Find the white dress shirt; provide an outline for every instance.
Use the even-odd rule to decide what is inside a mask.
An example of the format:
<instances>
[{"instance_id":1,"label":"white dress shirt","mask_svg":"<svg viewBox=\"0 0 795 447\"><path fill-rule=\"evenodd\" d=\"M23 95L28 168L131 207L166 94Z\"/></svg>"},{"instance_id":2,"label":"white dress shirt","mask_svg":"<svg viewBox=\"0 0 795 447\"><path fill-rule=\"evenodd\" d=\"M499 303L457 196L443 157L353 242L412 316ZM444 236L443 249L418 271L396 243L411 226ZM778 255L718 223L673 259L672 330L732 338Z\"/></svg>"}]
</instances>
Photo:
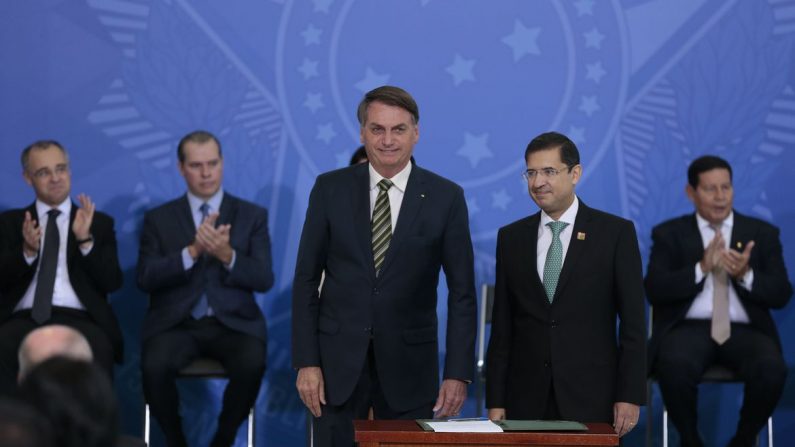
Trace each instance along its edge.
<instances>
[{"instance_id":1,"label":"white dress shirt","mask_svg":"<svg viewBox=\"0 0 795 447\"><path fill-rule=\"evenodd\" d=\"M700 262L695 264L695 280L696 284L706 277L702 291L696 297L686 315L687 319L711 319L713 306L713 274L702 272ZM731 281L728 288L729 304L729 315L732 322L746 323L750 321L746 311L740 301ZM715 236L715 231L707 220L696 213L697 222L703 245L705 249ZM723 222L721 228L724 244L724 249L730 249L731 236L733 227L733 211ZM740 285L748 290L752 288L753 278L753 272L749 269L745 276L739 281Z\"/></svg>"},{"instance_id":2,"label":"white dress shirt","mask_svg":"<svg viewBox=\"0 0 795 447\"><path fill-rule=\"evenodd\" d=\"M67 199L56 207L61 213L55 218L59 234L59 241L58 256L52 302L52 306L57 306L85 310L84 306L76 294L70 282L67 261L67 247L72 206L71 198ZM46 237L47 225L49 217L48 212L53 208L37 199L35 204L38 217L38 225L42 230L39 252L35 257L25 257L26 262L30 265L41 255ZM32 308L36 289L39 271L41 263L39 263L33 278L24 295L15 308L15 311ZM92 250L93 244L79 248L84 256Z\"/></svg>"},{"instance_id":3,"label":"white dress shirt","mask_svg":"<svg viewBox=\"0 0 795 447\"><path fill-rule=\"evenodd\" d=\"M543 275L547 254L551 244L553 235L552 231L546 224L555 220L542 210L538 229L537 242L537 267L539 278L543 281ZM567 210L561 216L558 220L569 224L561 232L559 236L563 250L562 254L564 264L572 233L573 235L573 228L579 206L579 199L575 196L574 200Z\"/></svg>"}]
</instances>

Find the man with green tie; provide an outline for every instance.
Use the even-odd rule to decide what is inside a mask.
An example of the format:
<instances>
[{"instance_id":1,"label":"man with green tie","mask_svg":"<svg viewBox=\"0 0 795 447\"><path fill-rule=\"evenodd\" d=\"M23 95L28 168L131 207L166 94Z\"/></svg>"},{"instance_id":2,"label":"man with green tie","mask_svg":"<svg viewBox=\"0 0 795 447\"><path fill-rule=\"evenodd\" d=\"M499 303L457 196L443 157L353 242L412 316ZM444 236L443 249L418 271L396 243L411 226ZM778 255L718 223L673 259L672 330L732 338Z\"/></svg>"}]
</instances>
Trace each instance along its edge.
<instances>
[{"instance_id":1,"label":"man with green tie","mask_svg":"<svg viewBox=\"0 0 795 447\"><path fill-rule=\"evenodd\" d=\"M635 426L645 397L645 326L641 261L634 226L630 221L589 207L575 195L574 189L583 176L576 144L564 135L549 131L533 139L525 151L526 170L523 175L527 181L530 195L541 211L499 229L496 256L496 283L491 336L487 360L486 401L490 419L560 419L613 424L617 433L623 436Z\"/></svg>"}]
</instances>

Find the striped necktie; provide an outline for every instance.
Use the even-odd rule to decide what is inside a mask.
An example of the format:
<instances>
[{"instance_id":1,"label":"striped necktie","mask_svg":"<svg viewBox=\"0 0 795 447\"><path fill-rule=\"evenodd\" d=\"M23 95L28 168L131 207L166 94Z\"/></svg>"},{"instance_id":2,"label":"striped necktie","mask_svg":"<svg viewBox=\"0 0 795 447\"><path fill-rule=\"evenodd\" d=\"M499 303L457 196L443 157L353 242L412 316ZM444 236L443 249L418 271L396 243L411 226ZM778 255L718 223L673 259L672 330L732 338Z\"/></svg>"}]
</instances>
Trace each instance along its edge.
<instances>
[{"instance_id":1,"label":"striped necktie","mask_svg":"<svg viewBox=\"0 0 795 447\"><path fill-rule=\"evenodd\" d=\"M392 233L391 214L388 191L393 184L389 179L383 179L378 184L379 192L374 207L371 225L372 233L372 246L376 275L379 274L388 248Z\"/></svg>"}]
</instances>

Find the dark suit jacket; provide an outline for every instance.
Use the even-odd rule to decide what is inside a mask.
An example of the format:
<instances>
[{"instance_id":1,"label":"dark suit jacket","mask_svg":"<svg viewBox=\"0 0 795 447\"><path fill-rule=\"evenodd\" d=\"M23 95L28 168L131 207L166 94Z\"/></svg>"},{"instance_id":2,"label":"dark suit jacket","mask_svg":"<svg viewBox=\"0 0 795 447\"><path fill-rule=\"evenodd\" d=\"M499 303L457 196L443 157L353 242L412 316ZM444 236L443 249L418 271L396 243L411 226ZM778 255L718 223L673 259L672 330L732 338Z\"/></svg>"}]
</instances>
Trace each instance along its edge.
<instances>
[{"instance_id":1,"label":"dark suit jacket","mask_svg":"<svg viewBox=\"0 0 795 447\"><path fill-rule=\"evenodd\" d=\"M102 328L112 344L116 361L120 363L123 353L123 344L122 335L116 318L108 301L108 294L120 288L123 280L122 274L118 259L113 219L106 214L95 211L90 232L94 238L93 248L85 257L78 248L74 234L70 229L78 208L73 202L70 218L67 245L67 265L70 282L80 300L95 323ZM24 258L22 229L25 211L30 212L33 219L38 221L35 203L24 209L19 209L7 211L0 215L0 282L0 324L11 315L33 279L39 262L38 258L29 266Z\"/></svg>"},{"instance_id":2,"label":"dark suit jacket","mask_svg":"<svg viewBox=\"0 0 795 447\"><path fill-rule=\"evenodd\" d=\"M653 371L654 363L661 339L675 324L683 319L696 296L703 289L704 281L695 284L695 266L703 257L704 249L695 214L690 214L673 219L656 226L652 232L652 247L645 284L648 299L653 306L653 333L649 345L649 372ZM774 339L780 348L779 337L769 309L785 307L791 296L792 292L782 255L782 249L777 228L763 221L735 212L730 247L737 249L738 242L743 249L751 240L756 241L749 260L754 276L751 292L741 287L732 278L733 286L753 326Z\"/></svg>"},{"instance_id":3,"label":"dark suit jacket","mask_svg":"<svg viewBox=\"0 0 795 447\"><path fill-rule=\"evenodd\" d=\"M349 398L360 375L372 336L372 341L380 383L390 407L397 411L409 410L434 401L438 394L437 289L440 267L444 267L448 288L447 354L443 378L472 380L476 326L473 255L468 223L468 215L462 189L453 183L415 165L410 174L397 223L379 277L375 273L371 241L368 164L362 164L319 175L312 190L300 243L293 286L292 345L294 367L321 366L324 374L326 398L331 405L340 405ZM326 270L322 293L318 293L321 275Z\"/></svg>"},{"instance_id":4,"label":"dark suit jacket","mask_svg":"<svg viewBox=\"0 0 795 447\"><path fill-rule=\"evenodd\" d=\"M242 200L224 191L217 224L231 224L230 243L236 254L234 266L229 272L219 260L211 256L201 256L190 270L183 269L182 250L194 240L196 229L186 195L162 205L146 213L141 239L137 269L138 288L150 294L150 302L143 329L143 340L169 329L189 318L193 307L205 291L210 305L219 321L230 328L266 340L266 325L263 315L254 298L254 292L265 292L273 285L273 278L266 209Z\"/></svg>"},{"instance_id":5,"label":"dark suit jacket","mask_svg":"<svg viewBox=\"0 0 795 447\"><path fill-rule=\"evenodd\" d=\"M496 280L491 335L487 359L486 404L488 408L506 408L508 419L540 419L544 416L549 388L553 385L559 410L564 418L586 422L612 422L614 402L626 402L642 405L645 400L645 320L642 281L642 268L634 226L630 221L590 208L581 201L553 303L549 303L537 270L537 239L540 212L501 228L498 234ZM621 320L617 336L616 331L617 316Z\"/></svg>"}]
</instances>

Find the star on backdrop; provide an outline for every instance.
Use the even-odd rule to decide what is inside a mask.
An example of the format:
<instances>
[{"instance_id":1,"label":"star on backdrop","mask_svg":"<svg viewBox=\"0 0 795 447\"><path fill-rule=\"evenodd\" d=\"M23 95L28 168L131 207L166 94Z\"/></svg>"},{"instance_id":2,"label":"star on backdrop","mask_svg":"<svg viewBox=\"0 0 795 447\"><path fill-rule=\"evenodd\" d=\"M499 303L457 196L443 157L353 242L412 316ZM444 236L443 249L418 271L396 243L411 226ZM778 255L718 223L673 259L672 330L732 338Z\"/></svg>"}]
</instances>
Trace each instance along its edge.
<instances>
[{"instance_id":1,"label":"star on backdrop","mask_svg":"<svg viewBox=\"0 0 795 447\"><path fill-rule=\"evenodd\" d=\"M512 48L514 62L518 61L528 54L539 55L541 54L537 41L541 28L526 28L521 21L516 20L514 26L513 32L502 38L502 42Z\"/></svg>"}]
</instances>

